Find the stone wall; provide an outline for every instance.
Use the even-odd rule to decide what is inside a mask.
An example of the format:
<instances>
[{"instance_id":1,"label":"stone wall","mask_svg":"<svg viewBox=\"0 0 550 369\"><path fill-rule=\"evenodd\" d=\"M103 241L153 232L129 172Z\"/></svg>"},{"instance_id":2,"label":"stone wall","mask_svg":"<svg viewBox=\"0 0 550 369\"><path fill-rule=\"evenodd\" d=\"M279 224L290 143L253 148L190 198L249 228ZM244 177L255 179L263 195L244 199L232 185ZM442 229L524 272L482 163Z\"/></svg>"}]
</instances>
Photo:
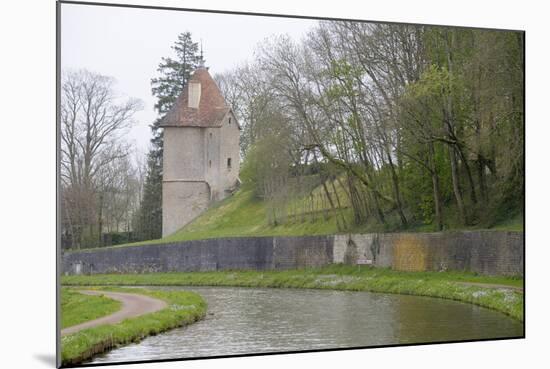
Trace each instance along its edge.
<instances>
[{"instance_id":1,"label":"stone wall","mask_svg":"<svg viewBox=\"0 0 550 369\"><path fill-rule=\"evenodd\" d=\"M523 232L471 231L472 232L363 234L293 237L265 237L231 238L190 241L171 244L105 248L64 254L62 269L65 274L126 273L228 270L247 269L260 270L317 267L333 263L358 264L371 264L376 267L386 267L403 271L439 271L448 270L469 271L491 275L523 275L524 256Z\"/></svg>"},{"instance_id":2,"label":"stone wall","mask_svg":"<svg viewBox=\"0 0 550 369\"><path fill-rule=\"evenodd\" d=\"M240 166L240 145L239 147L240 131L236 118L231 111L224 119L222 125L219 129L220 140L219 147L219 170L215 173L209 176L209 182L214 190L218 193L217 199L221 200L229 195L228 189L234 188L239 176ZM231 159L231 167L228 169L228 159Z\"/></svg>"},{"instance_id":3,"label":"stone wall","mask_svg":"<svg viewBox=\"0 0 550 369\"><path fill-rule=\"evenodd\" d=\"M162 215L163 235L168 235L174 233L184 225L190 222L206 210L207 210L210 204L210 189L208 183L197 181L191 181L175 180L177 181L164 180L162 184L162 201L163 211ZM179 206L174 206L174 204L179 204Z\"/></svg>"},{"instance_id":4,"label":"stone wall","mask_svg":"<svg viewBox=\"0 0 550 369\"><path fill-rule=\"evenodd\" d=\"M196 127L188 127L184 129L177 127L165 127L164 132L162 202L162 235L165 236L173 233L205 211L209 206L211 198L210 188L205 178L205 129Z\"/></svg>"},{"instance_id":5,"label":"stone wall","mask_svg":"<svg viewBox=\"0 0 550 369\"><path fill-rule=\"evenodd\" d=\"M176 127L164 127L163 175L163 179L174 180L205 180L205 152L204 148L206 143L205 129L197 127L188 127L184 128Z\"/></svg>"}]
</instances>

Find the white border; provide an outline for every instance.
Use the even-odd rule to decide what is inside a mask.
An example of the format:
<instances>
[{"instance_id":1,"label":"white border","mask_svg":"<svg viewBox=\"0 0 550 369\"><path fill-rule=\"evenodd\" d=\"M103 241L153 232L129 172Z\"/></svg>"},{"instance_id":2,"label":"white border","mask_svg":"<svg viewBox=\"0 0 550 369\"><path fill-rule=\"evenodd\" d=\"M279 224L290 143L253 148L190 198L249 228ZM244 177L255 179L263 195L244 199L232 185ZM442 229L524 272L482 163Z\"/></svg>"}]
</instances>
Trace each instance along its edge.
<instances>
[{"instance_id":1,"label":"white border","mask_svg":"<svg viewBox=\"0 0 550 369\"><path fill-rule=\"evenodd\" d=\"M23 367L28 368L53 367L55 335L55 121L55 5L53 0L21 1L2 2L0 25L2 52L0 60L1 86L2 91L0 121L2 131L0 148L1 172L0 188L1 246L0 268L2 285L0 309L2 354L0 358L0 366L8 368ZM527 2L463 0L450 2L436 1L377 0L369 2L352 0L299 2L295 0L248 1L145 1L127 0L135 4L349 18L518 29L527 30L527 261L527 339L521 340L453 344L301 354L147 364L141 364L143 368L212 368L222 366L246 369L262 367L307 367L330 368L346 366L355 367L457 368L482 367L517 368L529 363L548 362L546 356L549 305L544 297L549 274L544 272L549 259L550 246L545 232L548 204L547 178L548 138L547 90L550 83L548 76L548 12L542 5L531 5Z\"/></svg>"}]
</instances>

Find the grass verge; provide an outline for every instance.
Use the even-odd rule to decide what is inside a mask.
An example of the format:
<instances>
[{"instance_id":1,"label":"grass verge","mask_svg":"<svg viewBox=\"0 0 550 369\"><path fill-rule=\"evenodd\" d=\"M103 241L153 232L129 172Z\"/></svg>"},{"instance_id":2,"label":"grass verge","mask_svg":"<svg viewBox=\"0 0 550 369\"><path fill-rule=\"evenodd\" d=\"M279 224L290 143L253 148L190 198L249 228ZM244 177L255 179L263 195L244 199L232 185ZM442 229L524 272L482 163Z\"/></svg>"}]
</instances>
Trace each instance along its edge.
<instances>
[{"instance_id":1,"label":"grass verge","mask_svg":"<svg viewBox=\"0 0 550 369\"><path fill-rule=\"evenodd\" d=\"M62 361L63 366L79 364L89 359L94 355L118 346L139 341L147 336L154 335L167 330L192 323L202 318L206 312L206 303L198 294L187 291L153 291L144 289L105 287L96 289L104 290L137 293L164 300L168 303L168 307L162 310L135 318L127 319L115 325L104 325L83 330L73 334L61 337Z\"/></svg>"},{"instance_id":2,"label":"grass verge","mask_svg":"<svg viewBox=\"0 0 550 369\"><path fill-rule=\"evenodd\" d=\"M174 286L230 286L328 289L390 293L437 297L455 300L474 304L499 311L523 322L523 293L514 290L464 285L456 282L467 282L495 284L517 287L523 286L523 279L511 277L498 277L482 276L471 273L451 272L401 272L381 268L357 267L341 265L331 265L326 267L309 269L278 271L240 271L142 274L113 274L82 276L62 276L62 285L151 285Z\"/></svg>"},{"instance_id":3,"label":"grass verge","mask_svg":"<svg viewBox=\"0 0 550 369\"><path fill-rule=\"evenodd\" d=\"M72 290L68 288L62 288L61 293L61 309L62 313L61 318L61 324L62 328L65 328L99 318L113 313L121 309L121 302L109 298L102 295L98 296L86 295Z\"/></svg>"}]
</instances>

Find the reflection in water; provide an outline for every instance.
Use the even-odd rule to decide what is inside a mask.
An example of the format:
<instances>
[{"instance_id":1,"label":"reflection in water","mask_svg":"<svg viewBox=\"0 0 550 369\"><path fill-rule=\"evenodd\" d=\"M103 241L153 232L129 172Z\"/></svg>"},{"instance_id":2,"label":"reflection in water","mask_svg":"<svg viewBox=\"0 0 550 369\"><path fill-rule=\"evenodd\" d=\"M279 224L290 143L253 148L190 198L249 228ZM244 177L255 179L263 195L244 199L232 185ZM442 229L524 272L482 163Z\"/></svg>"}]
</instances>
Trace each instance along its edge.
<instances>
[{"instance_id":1,"label":"reflection in water","mask_svg":"<svg viewBox=\"0 0 550 369\"><path fill-rule=\"evenodd\" d=\"M522 336L523 324L494 311L455 301L422 297L361 292L314 290L207 287L170 287L165 289L183 289L195 291L202 295L208 303L208 315L204 320L187 327L175 329L156 336L149 337L139 343L119 348L94 359L93 363L106 362L149 360L305 350L370 346L381 345Z\"/></svg>"}]
</instances>

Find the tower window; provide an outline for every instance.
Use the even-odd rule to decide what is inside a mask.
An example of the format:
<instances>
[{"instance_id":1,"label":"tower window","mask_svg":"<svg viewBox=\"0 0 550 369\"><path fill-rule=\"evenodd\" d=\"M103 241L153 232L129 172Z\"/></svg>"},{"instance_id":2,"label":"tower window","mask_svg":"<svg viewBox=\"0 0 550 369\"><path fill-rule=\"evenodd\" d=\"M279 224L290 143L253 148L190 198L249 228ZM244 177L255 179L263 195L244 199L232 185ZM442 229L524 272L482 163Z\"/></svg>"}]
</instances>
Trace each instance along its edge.
<instances>
[{"instance_id":1,"label":"tower window","mask_svg":"<svg viewBox=\"0 0 550 369\"><path fill-rule=\"evenodd\" d=\"M212 164L211 160L209 160L209 166L211 169Z\"/></svg>"},{"instance_id":2,"label":"tower window","mask_svg":"<svg viewBox=\"0 0 550 369\"><path fill-rule=\"evenodd\" d=\"M227 161L227 168L230 169L231 169L231 158L228 158Z\"/></svg>"},{"instance_id":3,"label":"tower window","mask_svg":"<svg viewBox=\"0 0 550 369\"><path fill-rule=\"evenodd\" d=\"M231 117L229 117L229 121L228 119L229 124L231 124Z\"/></svg>"}]
</instances>

